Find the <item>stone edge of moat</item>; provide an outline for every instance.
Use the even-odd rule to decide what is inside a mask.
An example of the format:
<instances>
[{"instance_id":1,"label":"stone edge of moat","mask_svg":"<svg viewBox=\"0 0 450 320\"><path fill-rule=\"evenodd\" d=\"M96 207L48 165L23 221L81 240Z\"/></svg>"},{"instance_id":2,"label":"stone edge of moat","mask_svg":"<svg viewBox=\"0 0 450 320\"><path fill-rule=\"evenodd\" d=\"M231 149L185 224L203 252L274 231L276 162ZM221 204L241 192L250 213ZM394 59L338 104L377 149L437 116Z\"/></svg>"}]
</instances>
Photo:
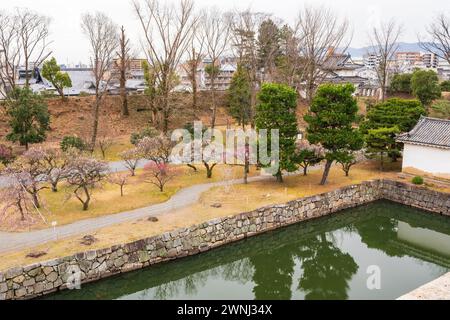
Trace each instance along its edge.
<instances>
[{"instance_id":1,"label":"stone edge of moat","mask_svg":"<svg viewBox=\"0 0 450 320\"><path fill-rule=\"evenodd\" d=\"M12 268L0 273L0 300L28 299L67 289L67 281L72 275L70 271L77 270L81 271L81 284L96 281L107 277L148 267L155 264L193 255L250 237L300 222L329 215L340 211L384 199L436 213L450 216L450 195L397 181L387 180L372 180L334 190L326 193L303 198L279 205L268 206L241 214L215 219L187 228L183 228L148 238L99 250L93 250L26 266Z\"/></svg>"},{"instance_id":2,"label":"stone edge of moat","mask_svg":"<svg viewBox=\"0 0 450 320\"><path fill-rule=\"evenodd\" d=\"M407 294L404 295L396 300L450 300L450 273L448 273L443 276L420 287Z\"/></svg>"}]
</instances>

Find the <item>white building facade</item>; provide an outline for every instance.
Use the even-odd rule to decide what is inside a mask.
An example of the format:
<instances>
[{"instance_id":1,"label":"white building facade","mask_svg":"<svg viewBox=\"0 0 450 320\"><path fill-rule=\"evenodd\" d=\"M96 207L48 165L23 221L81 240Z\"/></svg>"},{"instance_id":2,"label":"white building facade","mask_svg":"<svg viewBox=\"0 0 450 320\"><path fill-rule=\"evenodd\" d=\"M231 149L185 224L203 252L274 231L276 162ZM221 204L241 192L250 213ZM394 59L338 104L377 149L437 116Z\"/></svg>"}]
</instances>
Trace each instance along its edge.
<instances>
[{"instance_id":1,"label":"white building facade","mask_svg":"<svg viewBox=\"0 0 450 320\"><path fill-rule=\"evenodd\" d=\"M396 141L404 143L403 162L403 172L408 173L417 174L419 171L437 177L450 178L450 120L446 120L422 117L416 126L411 132L400 135Z\"/></svg>"}]
</instances>

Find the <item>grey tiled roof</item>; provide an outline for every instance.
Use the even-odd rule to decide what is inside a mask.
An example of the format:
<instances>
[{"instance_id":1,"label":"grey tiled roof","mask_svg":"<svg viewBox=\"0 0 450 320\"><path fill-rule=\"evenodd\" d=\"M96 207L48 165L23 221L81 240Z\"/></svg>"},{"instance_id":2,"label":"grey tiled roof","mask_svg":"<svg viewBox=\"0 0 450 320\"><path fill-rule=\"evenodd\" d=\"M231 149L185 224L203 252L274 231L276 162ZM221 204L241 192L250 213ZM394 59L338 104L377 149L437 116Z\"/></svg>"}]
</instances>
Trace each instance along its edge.
<instances>
[{"instance_id":1,"label":"grey tiled roof","mask_svg":"<svg viewBox=\"0 0 450 320\"><path fill-rule=\"evenodd\" d=\"M401 134L397 138L398 142L432 146L442 148L450 149L450 120L446 120L424 117L422 117L414 129L408 133Z\"/></svg>"}]
</instances>

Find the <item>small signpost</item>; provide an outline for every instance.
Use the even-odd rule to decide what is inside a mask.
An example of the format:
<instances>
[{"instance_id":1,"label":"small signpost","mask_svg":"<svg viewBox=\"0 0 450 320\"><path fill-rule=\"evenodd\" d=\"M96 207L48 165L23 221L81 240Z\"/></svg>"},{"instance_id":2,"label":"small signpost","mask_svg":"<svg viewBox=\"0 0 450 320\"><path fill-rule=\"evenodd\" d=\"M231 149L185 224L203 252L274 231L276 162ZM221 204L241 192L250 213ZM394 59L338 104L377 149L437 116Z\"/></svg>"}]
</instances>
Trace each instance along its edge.
<instances>
[{"instance_id":1,"label":"small signpost","mask_svg":"<svg viewBox=\"0 0 450 320\"><path fill-rule=\"evenodd\" d=\"M55 240L58 240L58 237L56 229L57 223L57 221L52 221L51 226L52 224L54 234L55 236Z\"/></svg>"}]
</instances>

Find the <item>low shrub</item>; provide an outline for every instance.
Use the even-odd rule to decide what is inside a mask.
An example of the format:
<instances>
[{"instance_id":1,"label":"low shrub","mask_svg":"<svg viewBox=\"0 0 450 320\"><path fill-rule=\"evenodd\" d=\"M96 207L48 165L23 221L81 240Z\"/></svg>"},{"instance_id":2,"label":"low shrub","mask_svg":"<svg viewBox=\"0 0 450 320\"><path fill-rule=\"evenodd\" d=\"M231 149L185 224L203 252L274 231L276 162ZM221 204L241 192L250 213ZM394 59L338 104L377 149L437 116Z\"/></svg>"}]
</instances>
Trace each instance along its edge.
<instances>
[{"instance_id":1,"label":"low shrub","mask_svg":"<svg viewBox=\"0 0 450 320\"><path fill-rule=\"evenodd\" d=\"M441 82L440 86L442 91L445 92L450 92L450 81L448 80Z\"/></svg>"},{"instance_id":2,"label":"low shrub","mask_svg":"<svg viewBox=\"0 0 450 320\"><path fill-rule=\"evenodd\" d=\"M417 176L412 179L412 183L416 185L423 185L424 183L424 179L422 178L423 177Z\"/></svg>"},{"instance_id":3,"label":"low shrub","mask_svg":"<svg viewBox=\"0 0 450 320\"><path fill-rule=\"evenodd\" d=\"M14 156L11 148L5 145L1 144L0 145L0 163L6 166L14 160Z\"/></svg>"},{"instance_id":4,"label":"low shrub","mask_svg":"<svg viewBox=\"0 0 450 320\"><path fill-rule=\"evenodd\" d=\"M130 138L130 142L134 145L137 145L142 139L146 137L150 137L150 138L158 136L159 134L158 130L153 127L149 127L151 126L147 127L138 132L132 133Z\"/></svg>"},{"instance_id":5,"label":"low shrub","mask_svg":"<svg viewBox=\"0 0 450 320\"><path fill-rule=\"evenodd\" d=\"M86 148L86 144L83 139L77 136L65 136L60 143L60 146L63 151L66 152L70 149L74 148L80 151L84 151Z\"/></svg>"}]
</instances>

